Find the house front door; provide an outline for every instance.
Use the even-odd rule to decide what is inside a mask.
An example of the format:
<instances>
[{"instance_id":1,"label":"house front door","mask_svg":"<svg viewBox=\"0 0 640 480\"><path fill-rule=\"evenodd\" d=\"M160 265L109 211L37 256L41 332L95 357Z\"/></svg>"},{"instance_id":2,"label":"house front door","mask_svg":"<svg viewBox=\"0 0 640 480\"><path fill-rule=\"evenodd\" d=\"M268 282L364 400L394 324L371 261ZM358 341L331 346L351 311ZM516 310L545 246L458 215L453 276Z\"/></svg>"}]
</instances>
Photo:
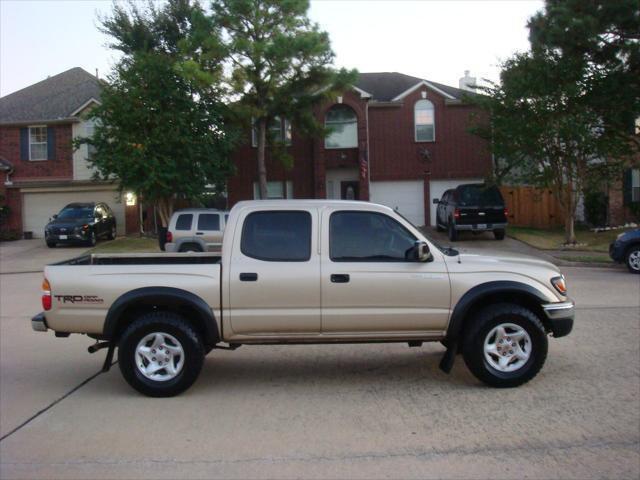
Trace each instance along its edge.
<instances>
[{"instance_id":1,"label":"house front door","mask_svg":"<svg viewBox=\"0 0 640 480\"><path fill-rule=\"evenodd\" d=\"M341 181L341 199L346 200L359 200L359 181Z\"/></svg>"}]
</instances>

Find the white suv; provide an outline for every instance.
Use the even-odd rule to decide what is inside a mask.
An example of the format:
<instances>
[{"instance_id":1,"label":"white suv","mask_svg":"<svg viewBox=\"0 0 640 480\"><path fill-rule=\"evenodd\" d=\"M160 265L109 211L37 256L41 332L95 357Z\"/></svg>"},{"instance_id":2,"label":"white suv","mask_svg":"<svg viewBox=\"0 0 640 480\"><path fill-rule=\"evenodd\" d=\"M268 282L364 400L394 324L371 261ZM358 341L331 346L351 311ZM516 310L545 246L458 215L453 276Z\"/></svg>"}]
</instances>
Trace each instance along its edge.
<instances>
[{"instance_id":1,"label":"white suv","mask_svg":"<svg viewBox=\"0 0 640 480\"><path fill-rule=\"evenodd\" d=\"M225 226L229 215L229 211L201 208L203 209L185 209L174 212L170 221L167 234L167 242L164 247L166 252L202 252L220 250Z\"/></svg>"}]
</instances>

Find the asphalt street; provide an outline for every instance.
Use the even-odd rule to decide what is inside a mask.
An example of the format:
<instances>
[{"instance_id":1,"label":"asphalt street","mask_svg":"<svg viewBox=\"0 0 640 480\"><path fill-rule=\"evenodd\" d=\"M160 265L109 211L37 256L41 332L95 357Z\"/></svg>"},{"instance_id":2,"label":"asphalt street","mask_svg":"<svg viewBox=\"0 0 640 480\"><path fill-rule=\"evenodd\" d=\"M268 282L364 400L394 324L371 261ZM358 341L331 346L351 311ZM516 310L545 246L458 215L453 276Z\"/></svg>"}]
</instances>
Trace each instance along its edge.
<instances>
[{"instance_id":1,"label":"asphalt street","mask_svg":"<svg viewBox=\"0 0 640 480\"><path fill-rule=\"evenodd\" d=\"M551 340L546 366L533 381L517 389L497 390L483 386L468 372L460 356L449 376L437 369L444 348L437 343L414 349L401 344L318 346L245 346L233 352L215 351L208 356L201 377L189 391L174 399L150 399L135 392L122 380L118 368L98 375L105 351L90 356L85 349L93 341L79 335L65 339L31 331L29 318L39 311L41 273L10 273L3 268L0 282L0 478L489 478L640 478L640 275L630 275L625 269L565 268L570 291L578 306L575 328L570 336ZM30 266L36 252L26 249L24 263ZM13 268L20 272L20 257L12 258Z\"/></svg>"}]
</instances>

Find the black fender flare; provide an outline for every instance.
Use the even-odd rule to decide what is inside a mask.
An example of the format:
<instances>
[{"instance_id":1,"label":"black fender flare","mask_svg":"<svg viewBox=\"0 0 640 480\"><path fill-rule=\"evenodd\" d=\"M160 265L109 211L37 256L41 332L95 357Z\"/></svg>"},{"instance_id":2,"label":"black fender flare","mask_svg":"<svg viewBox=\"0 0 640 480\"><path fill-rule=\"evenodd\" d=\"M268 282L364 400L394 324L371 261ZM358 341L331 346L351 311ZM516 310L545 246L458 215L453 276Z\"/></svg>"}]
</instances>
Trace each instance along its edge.
<instances>
[{"instance_id":1,"label":"black fender flare","mask_svg":"<svg viewBox=\"0 0 640 480\"><path fill-rule=\"evenodd\" d=\"M537 289L529 285L515 281L492 281L475 286L467 291L460 299L455 307L450 319L446 335L447 342L453 343L459 339L466 316L475 303L495 294L516 294L520 296L524 296L536 304L541 305L550 301Z\"/></svg>"},{"instance_id":2,"label":"black fender flare","mask_svg":"<svg viewBox=\"0 0 640 480\"><path fill-rule=\"evenodd\" d=\"M108 340L114 340L118 333L118 328L124 312L129 308L136 305L147 306L169 307L173 308L187 307L196 313L196 318L191 319L201 327L205 337L203 340L206 346L212 346L220 341L218 326L214 314L208 304L200 297L190 292L181 289L170 287L145 287L133 290L122 295L112 304L107 313L103 330L103 337Z\"/></svg>"}]
</instances>

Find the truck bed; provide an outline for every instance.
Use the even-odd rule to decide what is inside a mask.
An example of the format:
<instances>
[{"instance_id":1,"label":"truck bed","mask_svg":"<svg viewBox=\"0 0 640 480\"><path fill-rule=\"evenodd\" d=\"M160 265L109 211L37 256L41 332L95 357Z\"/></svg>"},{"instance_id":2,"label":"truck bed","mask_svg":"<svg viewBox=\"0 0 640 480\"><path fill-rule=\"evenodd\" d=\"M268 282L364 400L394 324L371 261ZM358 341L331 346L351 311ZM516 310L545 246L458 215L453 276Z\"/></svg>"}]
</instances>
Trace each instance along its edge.
<instances>
[{"instance_id":1,"label":"truck bed","mask_svg":"<svg viewBox=\"0 0 640 480\"><path fill-rule=\"evenodd\" d=\"M216 317L220 318L220 301L221 255L214 253L142 253L138 254L95 254L82 256L47 266L45 270L45 276L49 282L53 299L52 309L45 312L49 328L63 332L98 334L102 333L106 316L110 308L121 296L140 289L170 288L196 295L205 301Z\"/></svg>"}]
</instances>

